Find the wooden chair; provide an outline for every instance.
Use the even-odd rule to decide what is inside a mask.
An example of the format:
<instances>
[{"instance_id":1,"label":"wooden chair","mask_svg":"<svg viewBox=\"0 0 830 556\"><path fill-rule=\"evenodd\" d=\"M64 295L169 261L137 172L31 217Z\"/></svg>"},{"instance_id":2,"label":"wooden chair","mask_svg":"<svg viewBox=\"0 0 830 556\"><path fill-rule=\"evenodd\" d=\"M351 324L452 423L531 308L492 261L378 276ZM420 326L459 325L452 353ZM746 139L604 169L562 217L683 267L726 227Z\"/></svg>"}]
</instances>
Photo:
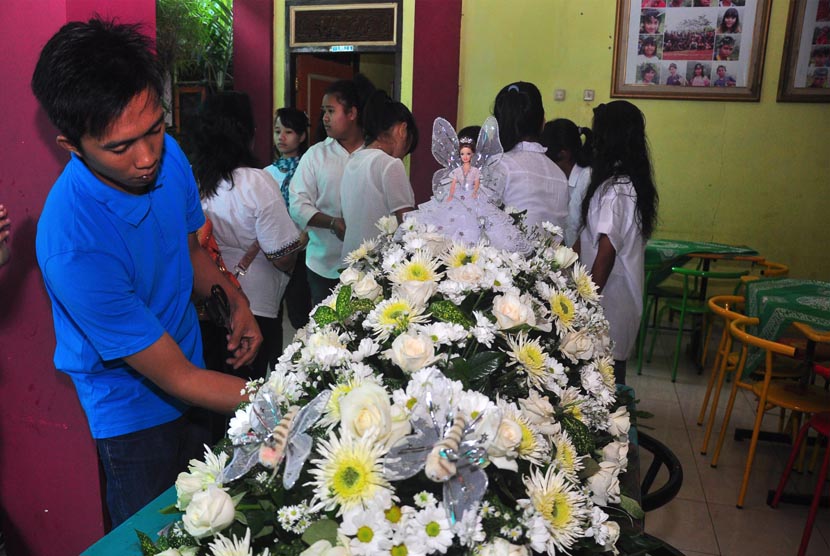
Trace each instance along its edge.
<instances>
[{"instance_id":1,"label":"wooden chair","mask_svg":"<svg viewBox=\"0 0 830 556\"><path fill-rule=\"evenodd\" d=\"M758 318L741 317L731 321L729 326L733 339L739 341L742 345L729 400L711 466L716 467L731 416L738 388L750 389L758 399L758 404L742 483L737 503L738 509L743 507L764 414L769 408L776 407L788 410L800 416L830 411L830 393L814 385L804 385L794 381L773 381L773 355L778 354L792 358L795 354L795 349L789 346L757 337L746 332L746 327L759 324ZM742 376L749 347L756 347L764 350L765 358L763 379L758 381L745 380Z\"/></svg>"},{"instance_id":2,"label":"wooden chair","mask_svg":"<svg viewBox=\"0 0 830 556\"><path fill-rule=\"evenodd\" d=\"M681 267L672 267L672 273L683 277L683 293L681 299L667 299L658 316L658 324L662 319L662 315L667 311L674 311L680 313L672 370L672 382L675 382L681 347L686 313L703 316L710 311L705 301L696 297L693 285L698 281L721 280L736 280L748 273L748 271L720 272L700 270ZM657 334L657 329L652 333L652 341L650 346L648 359L650 362Z\"/></svg>"}]
</instances>

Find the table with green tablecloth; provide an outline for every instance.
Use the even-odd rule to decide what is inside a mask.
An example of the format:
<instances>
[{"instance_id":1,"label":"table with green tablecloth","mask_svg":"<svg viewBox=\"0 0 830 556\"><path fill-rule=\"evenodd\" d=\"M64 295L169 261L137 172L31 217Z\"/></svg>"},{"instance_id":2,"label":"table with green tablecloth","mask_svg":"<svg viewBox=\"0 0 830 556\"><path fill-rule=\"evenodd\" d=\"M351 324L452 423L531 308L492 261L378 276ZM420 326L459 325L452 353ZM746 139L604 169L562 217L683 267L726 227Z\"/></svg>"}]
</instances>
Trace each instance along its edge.
<instances>
[{"instance_id":1,"label":"table with green tablecloth","mask_svg":"<svg viewBox=\"0 0 830 556\"><path fill-rule=\"evenodd\" d=\"M740 246L709 242L691 241L671 239L650 239L647 243L645 255L645 266L652 266L671 263L675 261L685 259L695 254L705 254L731 256L758 255L757 251L747 246Z\"/></svg>"},{"instance_id":2,"label":"table with green tablecloth","mask_svg":"<svg viewBox=\"0 0 830 556\"><path fill-rule=\"evenodd\" d=\"M771 278L754 281L747 284L746 297L746 315L759 318L759 325L749 331L762 338L773 341L778 340L787 328L795 322L805 323L820 331L830 331L830 283L821 281L786 278ZM764 354L763 350L755 349L748 354L744 374L750 374L763 360Z\"/></svg>"}]
</instances>

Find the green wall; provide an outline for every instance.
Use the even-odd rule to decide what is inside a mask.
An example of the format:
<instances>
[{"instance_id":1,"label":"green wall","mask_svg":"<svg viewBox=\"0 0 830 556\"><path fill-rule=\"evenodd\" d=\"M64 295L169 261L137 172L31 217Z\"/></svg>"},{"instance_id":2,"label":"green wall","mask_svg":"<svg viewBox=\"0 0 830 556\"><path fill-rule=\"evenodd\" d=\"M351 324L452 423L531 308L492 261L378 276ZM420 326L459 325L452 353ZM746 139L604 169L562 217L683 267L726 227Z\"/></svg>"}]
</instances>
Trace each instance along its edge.
<instances>
[{"instance_id":1,"label":"green wall","mask_svg":"<svg viewBox=\"0 0 830 556\"><path fill-rule=\"evenodd\" d=\"M656 237L703 240L751 245L769 259L791 265L790 276L830 280L830 218L830 105L775 102L789 2L775 1L772 8L760 103L632 99L645 114L661 204ZM547 119L566 117L589 127L594 106L610 100L611 74L616 3L608 0L463 0L459 109L459 126L480 123L491 111L495 95L502 86L517 79L534 82L543 93ZM583 89L595 89L595 102L581 101ZM566 100L554 102L553 90L566 89Z\"/></svg>"}]
</instances>

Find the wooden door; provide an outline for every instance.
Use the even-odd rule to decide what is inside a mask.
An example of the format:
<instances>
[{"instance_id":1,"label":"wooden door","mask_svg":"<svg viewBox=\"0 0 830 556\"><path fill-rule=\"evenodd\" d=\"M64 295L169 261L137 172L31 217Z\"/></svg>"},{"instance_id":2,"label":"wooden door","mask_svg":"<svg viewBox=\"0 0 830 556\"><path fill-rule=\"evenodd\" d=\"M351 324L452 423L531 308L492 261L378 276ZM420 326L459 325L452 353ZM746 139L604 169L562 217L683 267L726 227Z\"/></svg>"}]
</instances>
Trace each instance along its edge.
<instances>
[{"instance_id":1,"label":"wooden door","mask_svg":"<svg viewBox=\"0 0 830 556\"><path fill-rule=\"evenodd\" d=\"M333 82L343 79L350 79L354 74L351 55L345 55L343 62L322 59L310 54L298 54L296 58L295 107L308 113L311 128L309 135L313 142L323 138L315 136L321 116L321 104L324 92Z\"/></svg>"}]
</instances>

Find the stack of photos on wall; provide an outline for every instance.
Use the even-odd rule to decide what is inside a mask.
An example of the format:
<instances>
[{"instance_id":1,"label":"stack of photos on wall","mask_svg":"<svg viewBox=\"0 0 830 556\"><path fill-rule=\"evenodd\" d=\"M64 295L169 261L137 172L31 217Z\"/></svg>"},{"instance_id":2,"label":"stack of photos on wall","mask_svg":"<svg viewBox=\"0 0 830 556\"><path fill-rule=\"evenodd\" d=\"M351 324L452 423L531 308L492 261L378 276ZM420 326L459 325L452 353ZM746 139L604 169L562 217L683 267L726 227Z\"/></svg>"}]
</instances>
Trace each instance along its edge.
<instances>
[{"instance_id":1,"label":"stack of photos on wall","mask_svg":"<svg viewBox=\"0 0 830 556\"><path fill-rule=\"evenodd\" d=\"M802 30L802 47L799 51L799 56L795 86L801 88L830 88L830 80L828 76L830 69L830 0L812 0L807 3Z\"/></svg>"},{"instance_id":2,"label":"stack of photos on wall","mask_svg":"<svg viewBox=\"0 0 830 556\"><path fill-rule=\"evenodd\" d=\"M625 83L649 86L654 85L681 87L745 87L753 38L752 34L757 8L757 0L641 0L632 2Z\"/></svg>"}]
</instances>

